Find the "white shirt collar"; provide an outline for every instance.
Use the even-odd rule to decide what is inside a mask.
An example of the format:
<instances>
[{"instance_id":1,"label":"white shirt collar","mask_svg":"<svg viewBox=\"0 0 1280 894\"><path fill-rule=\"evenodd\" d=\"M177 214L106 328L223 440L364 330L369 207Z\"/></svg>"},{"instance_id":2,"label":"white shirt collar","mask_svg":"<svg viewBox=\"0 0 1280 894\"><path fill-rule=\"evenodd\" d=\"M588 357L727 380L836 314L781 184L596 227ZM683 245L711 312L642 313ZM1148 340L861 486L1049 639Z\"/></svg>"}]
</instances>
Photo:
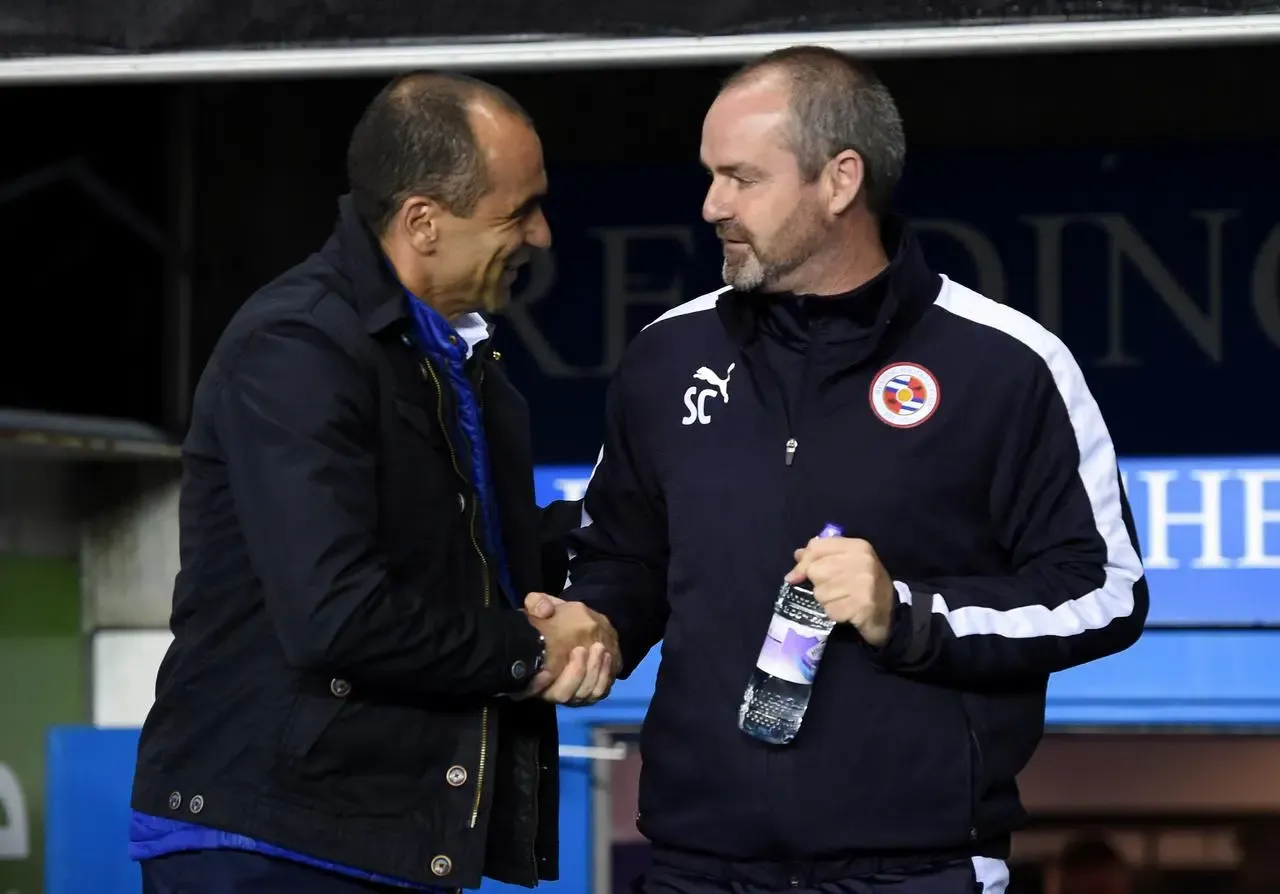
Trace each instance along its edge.
<instances>
[{"instance_id":1,"label":"white shirt collar","mask_svg":"<svg viewBox=\"0 0 1280 894\"><path fill-rule=\"evenodd\" d=\"M462 337L467 346L467 358L470 359L476 346L486 340L489 336L489 326L484 317L478 313L469 313L458 319L454 327L459 336Z\"/></svg>"}]
</instances>

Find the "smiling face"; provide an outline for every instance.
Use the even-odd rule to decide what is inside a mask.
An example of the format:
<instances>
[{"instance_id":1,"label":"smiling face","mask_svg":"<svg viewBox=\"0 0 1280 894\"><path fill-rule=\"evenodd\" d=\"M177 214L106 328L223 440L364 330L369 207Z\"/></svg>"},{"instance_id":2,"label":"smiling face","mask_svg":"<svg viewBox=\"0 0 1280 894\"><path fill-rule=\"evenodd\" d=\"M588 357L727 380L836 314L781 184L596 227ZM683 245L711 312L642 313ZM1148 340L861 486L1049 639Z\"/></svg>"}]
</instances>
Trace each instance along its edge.
<instances>
[{"instance_id":1,"label":"smiling face","mask_svg":"<svg viewBox=\"0 0 1280 894\"><path fill-rule=\"evenodd\" d=\"M534 131L521 120L505 111L478 102L470 111L475 136L486 165L490 189L478 201L470 216L460 217L445 211L440 218L439 262L433 275L439 297L473 305L468 310L498 311L507 305L518 268L529 262L531 250L551 247L551 233L540 204L548 189L541 144Z\"/></svg>"},{"instance_id":2,"label":"smiling face","mask_svg":"<svg viewBox=\"0 0 1280 894\"><path fill-rule=\"evenodd\" d=\"M807 182L787 138L790 120L789 89L783 78L762 78L727 89L715 101L706 115L702 132L701 159L713 178L703 204L703 218L715 226L724 250L723 281L739 290L787 291L804 281L804 268L830 238L831 220L821 178Z\"/></svg>"},{"instance_id":3,"label":"smiling face","mask_svg":"<svg viewBox=\"0 0 1280 894\"><path fill-rule=\"evenodd\" d=\"M553 240L540 204L548 188L540 140L528 122L482 96L468 104L468 118L483 165L484 191L468 211L457 212L431 197L415 195L405 199L383 243L404 285L451 321L474 311L496 312L507 306L518 269L529 261L533 250L549 248Z\"/></svg>"}]
</instances>

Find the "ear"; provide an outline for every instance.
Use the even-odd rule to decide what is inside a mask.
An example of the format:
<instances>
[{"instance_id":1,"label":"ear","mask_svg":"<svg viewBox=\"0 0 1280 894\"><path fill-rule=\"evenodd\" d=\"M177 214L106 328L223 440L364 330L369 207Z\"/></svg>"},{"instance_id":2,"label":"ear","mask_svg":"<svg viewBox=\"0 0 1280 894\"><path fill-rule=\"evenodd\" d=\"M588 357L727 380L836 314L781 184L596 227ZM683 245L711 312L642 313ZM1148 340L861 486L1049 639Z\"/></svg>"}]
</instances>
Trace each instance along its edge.
<instances>
[{"instance_id":1,"label":"ear","mask_svg":"<svg viewBox=\"0 0 1280 894\"><path fill-rule=\"evenodd\" d=\"M431 254L440 237L440 228L442 209L435 201L421 196L412 196L405 200L396 216L392 226L400 231L401 237L420 254Z\"/></svg>"},{"instance_id":2,"label":"ear","mask_svg":"<svg viewBox=\"0 0 1280 894\"><path fill-rule=\"evenodd\" d=\"M828 191L829 197L828 210L834 217L843 213L855 203L861 193L865 177L865 167L861 157L855 150L847 149L839 153L828 163L825 173L828 183Z\"/></svg>"}]
</instances>

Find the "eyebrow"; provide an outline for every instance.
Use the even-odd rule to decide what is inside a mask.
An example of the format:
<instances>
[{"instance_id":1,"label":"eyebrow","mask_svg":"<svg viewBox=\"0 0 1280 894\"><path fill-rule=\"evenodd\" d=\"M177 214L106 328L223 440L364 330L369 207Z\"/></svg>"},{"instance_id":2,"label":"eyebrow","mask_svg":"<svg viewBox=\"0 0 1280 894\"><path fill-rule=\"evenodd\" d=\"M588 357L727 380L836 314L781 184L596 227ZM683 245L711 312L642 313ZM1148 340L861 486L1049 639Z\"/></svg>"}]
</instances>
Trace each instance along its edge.
<instances>
[{"instance_id":1,"label":"eyebrow","mask_svg":"<svg viewBox=\"0 0 1280 894\"><path fill-rule=\"evenodd\" d=\"M520 205L513 211L511 216L514 218L522 217L527 215L540 205L547 195L547 190L543 189L531 195Z\"/></svg>"},{"instance_id":2,"label":"eyebrow","mask_svg":"<svg viewBox=\"0 0 1280 894\"><path fill-rule=\"evenodd\" d=\"M765 172L759 168L749 164L741 163L718 165L713 168L703 163L704 169L717 174L734 175L741 175L753 178L762 178Z\"/></svg>"}]
</instances>

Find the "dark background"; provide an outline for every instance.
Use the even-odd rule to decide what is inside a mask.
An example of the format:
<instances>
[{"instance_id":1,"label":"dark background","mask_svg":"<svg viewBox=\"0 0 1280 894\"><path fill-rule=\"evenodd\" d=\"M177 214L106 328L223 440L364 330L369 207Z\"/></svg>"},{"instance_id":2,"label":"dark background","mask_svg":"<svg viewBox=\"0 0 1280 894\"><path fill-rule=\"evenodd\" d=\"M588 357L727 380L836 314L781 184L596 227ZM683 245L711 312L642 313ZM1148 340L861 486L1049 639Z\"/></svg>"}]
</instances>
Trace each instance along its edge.
<instances>
[{"instance_id":1,"label":"dark background","mask_svg":"<svg viewBox=\"0 0 1280 894\"><path fill-rule=\"evenodd\" d=\"M180 226L185 216L192 289L192 382L229 315L253 290L319 246L332 226L348 131L383 79L147 86L39 87L0 89L0 250L4 268L0 288L0 405L139 419L182 432L182 413L171 394L175 320L167 302L184 258ZM1270 89L1280 81L1280 54L1270 47L886 62L877 66L903 108L910 148L903 202L910 210L997 218L1035 190L1068 202L1076 175L1053 159L1137 158L1109 180L1088 180L1090 211L1110 196L1119 209L1154 222L1202 208L1249 208L1237 230L1256 240L1279 220L1280 181L1275 173L1280 113ZM571 321L600 315L598 288L575 275L584 228L595 222L676 218L694 224L701 199L696 157L701 118L726 70L710 68L495 75L530 109L543 134L554 193L548 209L558 243L556 292L538 307L563 353L599 357L599 328ZM1277 434L1266 383L1280 353L1253 337L1251 317L1228 328L1228 345L1250 343L1216 367L1178 346L1143 368L1093 381L1123 453L1274 452ZM594 458L604 379L544 380L518 345L510 346L512 369L537 412L539 461L578 462ZM704 245L688 266L689 298L719 285ZM1227 256L1227 281L1248 284L1244 261ZM1170 242L1160 255L1179 275L1180 243ZM627 318L631 332L662 311L657 306ZM1154 337L1138 322L1127 329L1128 343ZM1088 347L1088 332L1064 336L1078 353ZM1204 387L1185 400L1176 393L1190 381ZM1188 290L1204 293L1203 282L1186 272ZM1197 419L1170 418L1195 407L1204 411ZM182 203L184 175L193 185L188 205ZM1084 287L1068 301L1097 299Z\"/></svg>"}]
</instances>

